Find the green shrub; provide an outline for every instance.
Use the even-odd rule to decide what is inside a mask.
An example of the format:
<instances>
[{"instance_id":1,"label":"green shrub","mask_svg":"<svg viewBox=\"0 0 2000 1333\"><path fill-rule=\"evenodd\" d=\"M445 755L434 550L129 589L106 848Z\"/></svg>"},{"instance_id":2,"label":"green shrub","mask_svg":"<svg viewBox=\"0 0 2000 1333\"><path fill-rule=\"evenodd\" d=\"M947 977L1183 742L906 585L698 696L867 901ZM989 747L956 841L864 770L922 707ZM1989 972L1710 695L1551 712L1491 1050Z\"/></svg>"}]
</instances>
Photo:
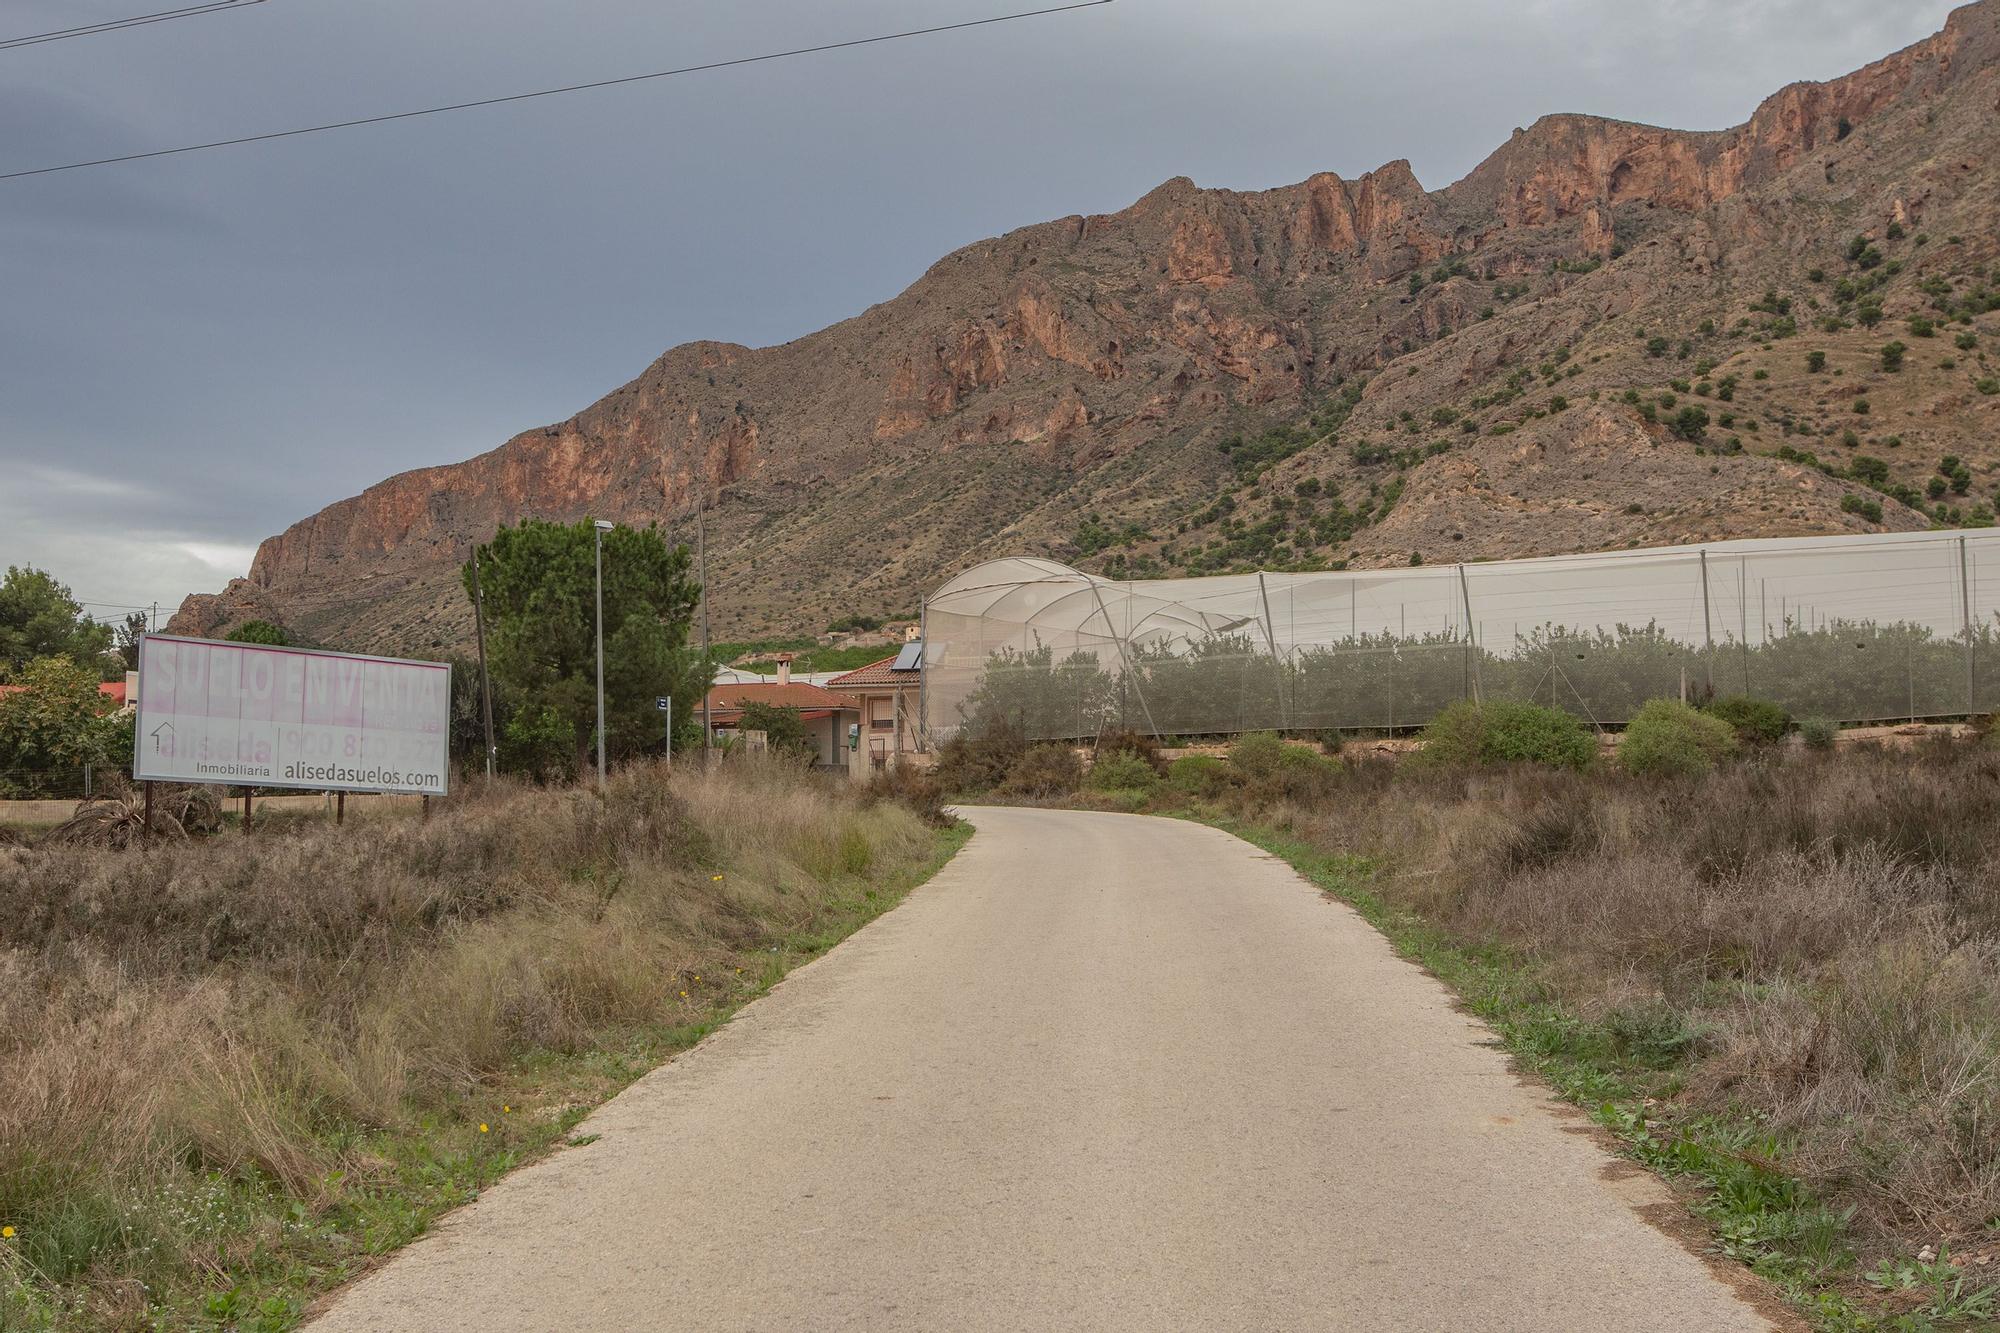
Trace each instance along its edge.
<instances>
[{"instance_id":1,"label":"green shrub","mask_svg":"<svg viewBox=\"0 0 2000 1333\"><path fill-rule=\"evenodd\" d=\"M1236 739L1229 748L1229 763L1246 776L1255 777L1265 776L1274 771L1288 747L1275 732L1259 732L1247 734Z\"/></svg>"},{"instance_id":2,"label":"green shrub","mask_svg":"<svg viewBox=\"0 0 2000 1333\"><path fill-rule=\"evenodd\" d=\"M1207 755L1189 755L1174 761L1170 767L1167 780L1170 787L1179 794L1198 799L1214 799L1229 787L1236 774L1228 763L1218 757Z\"/></svg>"},{"instance_id":3,"label":"green shrub","mask_svg":"<svg viewBox=\"0 0 2000 1333\"><path fill-rule=\"evenodd\" d=\"M1436 715L1420 734L1422 748L1411 756L1411 762L1422 768L1460 768L1477 766L1481 761L1481 750L1485 729L1485 717L1479 707L1467 700L1451 705Z\"/></svg>"},{"instance_id":4,"label":"green shrub","mask_svg":"<svg viewBox=\"0 0 2000 1333\"><path fill-rule=\"evenodd\" d=\"M1007 794L1038 798L1052 798L1074 794L1083 783L1084 773L1082 761L1070 746L1059 744L1040 744L1028 748L1015 761L998 789Z\"/></svg>"},{"instance_id":5,"label":"green shrub","mask_svg":"<svg viewBox=\"0 0 2000 1333\"><path fill-rule=\"evenodd\" d=\"M1788 712L1778 704L1745 696L1733 696L1714 700L1704 711L1731 725L1739 742L1748 745L1768 745L1781 740L1790 730L1792 720Z\"/></svg>"},{"instance_id":6,"label":"green shrub","mask_svg":"<svg viewBox=\"0 0 2000 1333\"><path fill-rule=\"evenodd\" d=\"M1803 719L1799 724L1799 729L1802 740L1807 747L1815 749L1829 749L1833 747L1839 730L1838 724L1832 719L1821 717Z\"/></svg>"},{"instance_id":7,"label":"green shrub","mask_svg":"<svg viewBox=\"0 0 2000 1333\"><path fill-rule=\"evenodd\" d=\"M1095 747L1096 758L1101 759L1117 753L1133 754L1142 759L1158 773L1164 773L1166 769L1157 738L1130 728L1106 729L1098 736Z\"/></svg>"},{"instance_id":8,"label":"green shrub","mask_svg":"<svg viewBox=\"0 0 2000 1333\"><path fill-rule=\"evenodd\" d=\"M1629 723L1618 750L1619 763L1631 774L1649 776L1693 775L1707 772L1720 760L1733 754L1737 747L1735 733L1730 724L1673 699L1654 699L1643 705Z\"/></svg>"},{"instance_id":9,"label":"green shrub","mask_svg":"<svg viewBox=\"0 0 2000 1333\"><path fill-rule=\"evenodd\" d=\"M1596 754L1596 741L1589 729L1573 715L1556 708L1516 702L1495 702L1484 705L1487 726L1481 753L1487 762L1527 762L1574 769L1586 768Z\"/></svg>"},{"instance_id":10,"label":"green shrub","mask_svg":"<svg viewBox=\"0 0 2000 1333\"><path fill-rule=\"evenodd\" d=\"M1143 759L1127 751L1101 757L1091 768L1085 784L1090 788L1099 791L1134 792L1145 793L1151 791L1159 782L1158 773Z\"/></svg>"},{"instance_id":11,"label":"green shrub","mask_svg":"<svg viewBox=\"0 0 2000 1333\"><path fill-rule=\"evenodd\" d=\"M966 727L940 747L936 773L946 792L954 794L990 791L1004 781L1028 746L1024 728L1001 717L990 717L978 725Z\"/></svg>"},{"instance_id":12,"label":"green shrub","mask_svg":"<svg viewBox=\"0 0 2000 1333\"><path fill-rule=\"evenodd\" d=\"M1440 712L1422 732L1423 748L1414 756L1420 767L1450 768L1502 763L1531 763L1578 770L1588 766L1596 753L1596 743L1590 731L1579 720L1562 710L1528 703L1497 701L1478 704L1462 700Z\"/></svg>"},{"instance_id":13,"label":"green shrub","mask_svg":"<svg viewBox=\"0 0 2000 1333\"><path fill-rule=\"evenodd\" d=\"M1271 793L1297 802L1326 796L1341 772L1339 763L1303 746L1285 746L1274 770L1259 782L1259 787Z\"/></svg>"}]
</instances>

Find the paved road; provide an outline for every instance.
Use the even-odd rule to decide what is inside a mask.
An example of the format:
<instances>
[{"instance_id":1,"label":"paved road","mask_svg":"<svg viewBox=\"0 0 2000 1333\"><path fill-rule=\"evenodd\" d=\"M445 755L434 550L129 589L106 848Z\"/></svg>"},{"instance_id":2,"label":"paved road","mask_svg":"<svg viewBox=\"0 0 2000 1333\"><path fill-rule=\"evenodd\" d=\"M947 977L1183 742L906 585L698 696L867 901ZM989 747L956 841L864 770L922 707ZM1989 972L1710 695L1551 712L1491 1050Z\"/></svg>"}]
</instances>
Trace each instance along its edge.
<instances>
[{"instance_id":1,"label":"paved road","mask_svg":"<svg viewBox=\"0 0 2000 1333\"><path fill-rule=\"evenodd\" d=\"M1204 827L1128 815L974 808L977 837L928 887L741 1014L716 1037L618 1096L584 1126L603 1138L519 1172L340 1298L313 1330L953 1329L1744 1330L1773 1327L1699 1261L1633 1211L1663 1198L1511 1075L1480 1029L1358 919L1251 846Z\"/></svg>"}]
</instances>

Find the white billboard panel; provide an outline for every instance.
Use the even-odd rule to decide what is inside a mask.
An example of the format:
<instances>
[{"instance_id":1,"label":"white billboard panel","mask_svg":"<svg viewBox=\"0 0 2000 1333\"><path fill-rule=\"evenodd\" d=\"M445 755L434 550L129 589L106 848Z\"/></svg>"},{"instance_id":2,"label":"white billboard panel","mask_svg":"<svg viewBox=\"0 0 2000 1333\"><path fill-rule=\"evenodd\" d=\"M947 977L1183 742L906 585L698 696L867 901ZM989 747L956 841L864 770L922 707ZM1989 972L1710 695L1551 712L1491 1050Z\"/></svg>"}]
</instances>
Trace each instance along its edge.
<instances>
[{"instance_id":1,"label":"white billboard panel","mask_svg":"<svg viewBox=\"0 0 2000 1333\"><path fill-rule=\"evenodd\" d=\"M141 644L134 779L267 787L444 794L447 790L450 674L445 664L149 634Z\"/></svg>"}]
</instances>

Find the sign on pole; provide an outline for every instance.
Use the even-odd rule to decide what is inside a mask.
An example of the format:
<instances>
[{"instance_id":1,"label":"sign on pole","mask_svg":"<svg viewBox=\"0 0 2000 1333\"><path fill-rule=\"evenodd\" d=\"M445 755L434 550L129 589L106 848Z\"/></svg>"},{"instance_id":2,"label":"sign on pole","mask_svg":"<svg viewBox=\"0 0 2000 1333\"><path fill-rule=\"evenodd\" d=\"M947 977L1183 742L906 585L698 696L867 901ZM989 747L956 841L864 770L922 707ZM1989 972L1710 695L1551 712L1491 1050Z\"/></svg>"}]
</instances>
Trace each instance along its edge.
<instances>
[{"instance_id":1,"label":"sign on pole","mask_svg":"<svg viewBox=\"0 0 2000 1333\"><path fill-rule=\"evenodd\" d=\"M449 768L450 669L446 664L149 634L142 642L133 775L136 780L329 790L446 794Z\"/></svg>"}]
</instances>

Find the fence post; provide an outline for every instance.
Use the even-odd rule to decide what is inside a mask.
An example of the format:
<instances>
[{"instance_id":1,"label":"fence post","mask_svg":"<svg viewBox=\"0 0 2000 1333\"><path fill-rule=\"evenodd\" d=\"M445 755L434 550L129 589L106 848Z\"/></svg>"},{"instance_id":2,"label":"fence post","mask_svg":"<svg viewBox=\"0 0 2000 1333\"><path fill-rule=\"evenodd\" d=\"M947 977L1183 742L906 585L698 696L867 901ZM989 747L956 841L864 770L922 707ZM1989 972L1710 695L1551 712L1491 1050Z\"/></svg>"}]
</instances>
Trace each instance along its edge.
<instances>
[{"instance_id":1,"label":"fence post","mask_svg":"<svg viewBox=\"0 0 2000 1333\"><path fill-rule=\"evenodd\" d=\"M1286 698L1286 681L1283 665L1276 649L1272 616L1264 572L1260 570L1257 574L1267 645L1273 661L1277 687L1280 731L1290 731L1289 711Z\"/></svg>"},{"instance_id":2,"label":"fence post","mask_svg":"<svg viewBox=\"0 0 2000 1333\"><path fill-rule=\"evenodd\" d=\"M1713 646L1710 592L1706 548L1699 552L1704 618L1705 652L1704 662L1706 687L1711 698L1714 692L1713 677Z\"/></svg>"},{"instance_id":3,"label":"fence post","mask_svg":"<svg viewBox=\"0 0 2000 1333\"><path fill-rule=\"evenodd\" d=\"M1740 646L1743 668L1744 693L1747 697L1751 692L1751 659L1747 633L1747 559L1739 558L1739 626Z\"/></svg>"},{"instance_id":4,"label":"fence post","mask_svg":"<svg viewBox=\"0 0 2000 1333\"><path fill-rule=\"evenodd\" d=\"M1395 718L1397 667L1400 654L1401 642L1399 638L1389 650L1390 663L1388 701L1388 729L1392 734L1396 728Z\"/></svg>"},{"instance_id":5,"label":"fence post","mask_svg":"<svg viewBox=\"0 0 2000 1333\"><path fill-rule=\"evenodd\" d=\"M1457 566L1466 621L1467 651L1466 660L1469 668L1470 694L1475 704L1483 703L1478 644L1469 597L1469 584L1463 563Z\"/></svg>"},{"instance_id":6,"label":"fence post","mask_svg":"<svg viewBox=\"0 0 2000 1333\"><path fill-rule=\"evenodd\" d=\"M1976 663L1972 625L1972 611L1969 582L1969 561L1966 538L1962 536L1958 540L1959 547L1963 622L1966 646L1967 698L1967 716L1976 714Z\"/></svg>"},{"instance_id":7,"label":"fence post","mask_svg":"<svg viewBox=\"0 0 2000 1333\"><path fill-rule=\"evenodd\" d=\"M927 622L928 616L928 598L920 603L918 644L918 713L915 739L918 753L927 753L929 749L928 734L928 692L927 683L929 650Z\"/></svg>"}]
</instances>

